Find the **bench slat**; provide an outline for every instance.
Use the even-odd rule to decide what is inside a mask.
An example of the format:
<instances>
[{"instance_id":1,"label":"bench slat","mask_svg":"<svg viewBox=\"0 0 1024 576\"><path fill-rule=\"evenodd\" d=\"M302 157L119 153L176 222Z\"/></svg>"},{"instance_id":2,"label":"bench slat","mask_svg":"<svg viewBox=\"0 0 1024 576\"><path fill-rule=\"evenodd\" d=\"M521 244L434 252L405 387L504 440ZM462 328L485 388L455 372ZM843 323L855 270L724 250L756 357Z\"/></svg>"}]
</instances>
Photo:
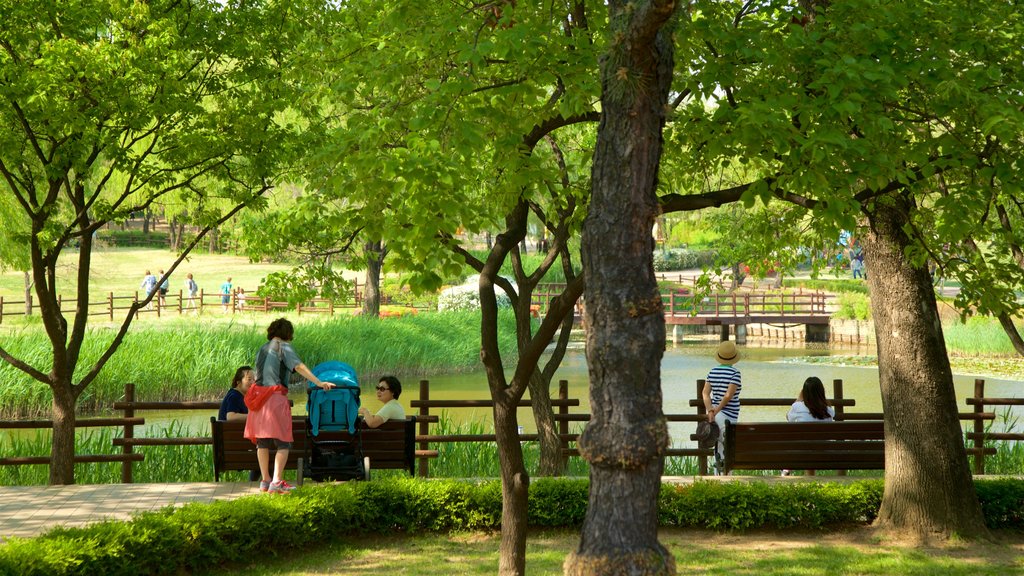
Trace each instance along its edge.
<instances>
[{"instance_id":1,"label":"bench slat","mask_svg":"<svg viewBox=\"0 0 1024 576\"><path fill-rule=\"evenodd\" d=\"M884 425L882 421L866 421L846 422L801 423L782 422L726 424L725 470L740 469L884 469Z\"/></svg>"}]
</instances>

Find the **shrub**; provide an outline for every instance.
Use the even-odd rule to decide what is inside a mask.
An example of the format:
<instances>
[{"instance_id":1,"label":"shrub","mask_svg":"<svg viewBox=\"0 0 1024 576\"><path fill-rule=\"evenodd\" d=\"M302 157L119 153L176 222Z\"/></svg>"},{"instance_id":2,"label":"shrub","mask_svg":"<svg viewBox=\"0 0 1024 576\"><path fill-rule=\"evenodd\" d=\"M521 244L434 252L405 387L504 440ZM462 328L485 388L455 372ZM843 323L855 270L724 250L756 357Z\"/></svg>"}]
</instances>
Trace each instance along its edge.
<instances>
[{"instance_id":1,"label":"shrub","mask_svg":"<svg viewBox=\"0 0 1024 576\"><path fill-rule=\"evenodd\" d=\"M142 514L128 522L108 521L81 528L58 528L34 539L14 539L0 547L0 574L37 575L92 574L173 574L202 572L215 565L247 559L257 552L271 554L355 533L469 530L492 530L500 527L502 495L500 481L423 480L393 477L386 482L358 482L305 487L286 497L256 495L229 502L194 504ZM883 487L882 480L868 480L848 484L830 483L698 482L688 485L662 485L658 502L660 525L727 530L774 528L820 529L832 525L872 522L879 508ZM530 526L573 527L581 525L586 513L589 483L584 479L540 478L531 484L527 518ZM975 484L989 528L1024 529L1024 479L979 480Z\"/></svg>"},{"instance_id":2,"label":"shrub","mask_svg":"<svg viewBox=\"0 0 1024 576\"><path fill-rule=\"evenodd\" d=\"M850 292L839 293L837 300L838 307L832 317L839 319L860 320L868 320L871 318L870 309L870 300L867 295Z\"/></svg>"},{"instance_id":3,"label":"shrub","mask_svg":"<svg viewBox=\"0 0 1024 576\"><path fill-rule=\"evenodd\" d=\"M654 269L659 272L711 267L716 263L717 251L710 250L669 249L671 250L654 250Z\"/></svg>"},{"instance_id":4,"label":"shrub","mask_svg":"<svg viewBox=\"0 0 1024 576\"><path fill-rule=\"evenodd\" d=\"M444 290L438 295L437 304L439 311L454 310L458 311L480 309L479 288L479 275L470 277L460 285L451 287ZM511 306L511 302L509 296L499 288L496 292L497 298L497 304L499 308L507 308Z\"/></svg>"}]
</instances>

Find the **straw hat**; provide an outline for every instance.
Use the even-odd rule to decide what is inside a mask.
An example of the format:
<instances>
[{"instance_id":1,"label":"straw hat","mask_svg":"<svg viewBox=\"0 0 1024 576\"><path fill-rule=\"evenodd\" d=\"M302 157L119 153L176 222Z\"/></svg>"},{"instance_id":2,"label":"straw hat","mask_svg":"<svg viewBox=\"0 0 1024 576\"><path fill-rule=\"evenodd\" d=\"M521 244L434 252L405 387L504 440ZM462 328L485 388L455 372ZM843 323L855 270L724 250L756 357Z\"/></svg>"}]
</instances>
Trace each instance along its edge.
<instances>
[{"instance_id":1,"label":"straw hat","mask_svg":"<svg viewBox=\"0 0 1024 576\"><path fill-rule=\"evenodd\" d=\"M735 363L739 360L739 354L736 346L733 341L723 341L720 344L715 354L715 358L722 364L727 365L731 365Z\"/></svg>"}]
</instances>

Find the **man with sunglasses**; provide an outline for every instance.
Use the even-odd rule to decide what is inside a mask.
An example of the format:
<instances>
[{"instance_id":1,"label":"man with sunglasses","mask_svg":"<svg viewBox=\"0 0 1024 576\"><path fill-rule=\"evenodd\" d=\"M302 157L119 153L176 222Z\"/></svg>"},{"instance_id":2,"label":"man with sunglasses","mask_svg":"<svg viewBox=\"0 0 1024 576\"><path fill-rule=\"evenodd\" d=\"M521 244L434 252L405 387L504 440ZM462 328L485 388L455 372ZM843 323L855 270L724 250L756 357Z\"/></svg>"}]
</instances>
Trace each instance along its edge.
<instances>
[{"instance_id":1,"label":"man with sunglasses","mask_svg":"<svg viewBox=\"0 0 1024 576\"><path fill-rule=\"evenodd\" d=\"M406 416L404 410L397 400L401 393L401 382L394 376L389 375L381 377L376 387L377 399L384 403L383 407L375 414L371 414L367 408L359 407L359 413L364 419L368 427L375 428L390 420L405 420Z\"/></svg>"}]
</instances>

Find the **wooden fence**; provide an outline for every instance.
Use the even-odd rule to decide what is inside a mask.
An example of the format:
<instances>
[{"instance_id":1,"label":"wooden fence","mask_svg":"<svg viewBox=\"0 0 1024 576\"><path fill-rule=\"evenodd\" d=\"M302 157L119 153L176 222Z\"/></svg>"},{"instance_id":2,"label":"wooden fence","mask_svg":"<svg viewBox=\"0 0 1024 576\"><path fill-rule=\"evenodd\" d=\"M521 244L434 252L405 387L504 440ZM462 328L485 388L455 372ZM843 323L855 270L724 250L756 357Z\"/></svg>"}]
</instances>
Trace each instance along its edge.
<instances>
[{"instance_id":1,"label":"wooden fence","mask_svg":"<svg viewBox=\"0 0 1024 576\"><path fill-rule=\"evenodd\" d=\"M237 288L231 292L227 305L222 302L222 294L216 292L208 293L201 289L193 299L185 291L170 292L162 299L156 295L148 305L137 310L137 317L151 316L160 317L170 314L179 315L204 312L208 309L229 314L251 311L268 313L279 310L293 310L300 314L319 314L352 313L353 309L361 308L365 294L365 285L355 281L350 299L339 301L318 298L304 301L294 305L284 301L274 301ZM132 305L145 299L145 294L137 291L130 294L117 295L113 292L89 302L89 316L103 316L112 321L122 313L131 309ZM31 301L6 299L0 295L0 324L6 316L24 316L34 314L35 307ZM63 309L77 306L77 299L67 299L58 294L58 305Z\"/></svg>"},{"instance_id":2,"label":"wooden fence","mask_svg":"<svg viewBox=\"0 0 1024 576\"><path fill-rule=\"evenodd\" d=\"M113 446L122 448L120 454L76 455L75 462L122 462L122 483L132 483L132 464L142 461L144 455L133 451L135 446L165 446L212 445L212 437L179 437L135 438L135 427L145 425L145 420L136 416L137 412L157 410L199 410L213 412L219 409L219 402L136 402L134 384L126 384L124 401L114 402L114 409L122 412L124 417L83 419L76 422L77 427L113 426L123 428L122 437L113 439ZM464 442L495 443L495 434L431 434L430 425L439 422L438 414L430 409L469 409L494 407L491 399L455 400L434 400L430 398L429 380L420 380L420 398L409 403L416 411L419 428L416 438L419 476L429 476L429 459L436 456L436 450L430 450L430 444ZM985 408L995 406L1024 406L1024 398L985 398L984 393L984 379L976 379L974 395L964 400L972 411L960 413L959 419L973 422L965 436L968 454L973 457L974 475L985 475L985 456L995 454L995 448L985 446L985 441L1024 441L1024 433L992 432L985 431L985 423L996 419L995 413ZM558 385L557 397L550 401L555 411L554 418L565 455L579 455L574 446L579 434L569 432L570 422L588 422L591 414L570 412L570 408L581 406L579 399L569 398L567 381L561 380ZM846 410L856 405L856 400L844 397L842 380L833 380L833 391L830 403L835 407L835 420L881 420L882 413L859 413ZM707 418L702 399L704 380L697 380L694 398L688 402L695 412L684 414L665 414L668 422L697 422ZM671 448L665 454L670 457L697 457L700 475L708 474L708 458L713 456L712 450L695 448ZM0 421L0 429L39 429L52 428L52 422L44 420L28 421ZM793 398L758 398L742 397L743 406L766 406L789 407ZM0 457L0 465L50 464L50 456ZM538 434L520 434L520 441L538 441ZM519 402L519 407L530 407L530 400L524 399Z\"/></svg>"}]
</instances>

